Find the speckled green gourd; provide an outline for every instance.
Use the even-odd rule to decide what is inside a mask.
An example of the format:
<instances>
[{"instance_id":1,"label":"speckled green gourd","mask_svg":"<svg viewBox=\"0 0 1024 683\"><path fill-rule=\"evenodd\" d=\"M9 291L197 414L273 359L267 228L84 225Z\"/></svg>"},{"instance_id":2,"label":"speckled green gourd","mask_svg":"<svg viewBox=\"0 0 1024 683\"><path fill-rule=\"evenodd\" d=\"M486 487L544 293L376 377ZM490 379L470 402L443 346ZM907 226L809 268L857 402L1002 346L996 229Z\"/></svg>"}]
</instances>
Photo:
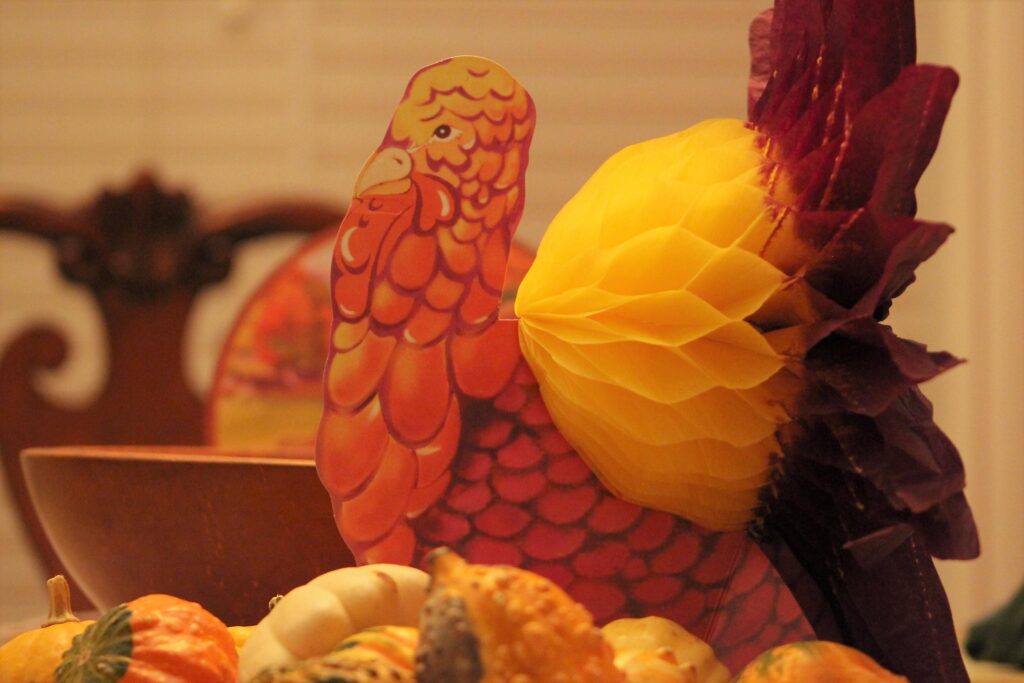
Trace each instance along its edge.
<instances>
[{"instance_id":1,"label":"speckled green gourd","mask_svg":"<svg viewBox=\"0 0 1024 683\"><path fill-rule=\"evenodd\" d=\"M305 660L292 666L264 671L250 683L415 683L413 655L418 639L418 630L410 627L382 626L365 630L346 639L333 651L323 656Z\"/></svg>"}]
</instances>

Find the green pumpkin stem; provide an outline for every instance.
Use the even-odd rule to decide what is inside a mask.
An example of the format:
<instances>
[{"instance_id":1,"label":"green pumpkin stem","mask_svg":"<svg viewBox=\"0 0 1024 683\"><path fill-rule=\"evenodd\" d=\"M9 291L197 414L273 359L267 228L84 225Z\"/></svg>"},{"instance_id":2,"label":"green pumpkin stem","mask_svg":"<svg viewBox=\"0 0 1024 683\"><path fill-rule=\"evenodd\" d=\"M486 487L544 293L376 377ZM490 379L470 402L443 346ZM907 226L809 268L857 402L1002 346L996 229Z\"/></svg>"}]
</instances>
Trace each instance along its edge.
<instances>
[{"instance_id":1,"label":"green pumpkin stem","mask_svg":"<svg viewBox=\"0 0 1024 683\"><path fill-rule=\"evenodd\" d=\"M70 591L68 582L63 575L56 575L47 581L47 587L49 595L49 614L42 626L45 627L57 624L81 621L74 614L71 607Z\"/></svg>"}]
</instances>

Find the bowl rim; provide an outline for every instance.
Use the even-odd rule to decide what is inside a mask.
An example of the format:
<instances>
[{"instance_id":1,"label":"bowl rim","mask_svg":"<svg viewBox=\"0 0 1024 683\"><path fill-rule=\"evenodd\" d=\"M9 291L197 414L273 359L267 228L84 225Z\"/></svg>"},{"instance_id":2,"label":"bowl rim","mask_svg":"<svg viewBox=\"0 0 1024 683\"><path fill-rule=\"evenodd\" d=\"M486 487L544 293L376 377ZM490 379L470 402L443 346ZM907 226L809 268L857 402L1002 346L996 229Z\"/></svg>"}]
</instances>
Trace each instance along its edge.
<instances>
[{"instance_id":1,"label":"bowl rim","mask_svg":"<svg viewBox=\"0 0 1024 683\"><path fill-rule=\"evenodd\" d=\"M314 467L314 451L310 448L276 448L263 450L252 448L228 448L200 445L64 445L23 448L19 455L23 462L35 459L62 458L80 460L96 460L237 465L258 465L304 467Z\"/></svg>"}]
</instances>

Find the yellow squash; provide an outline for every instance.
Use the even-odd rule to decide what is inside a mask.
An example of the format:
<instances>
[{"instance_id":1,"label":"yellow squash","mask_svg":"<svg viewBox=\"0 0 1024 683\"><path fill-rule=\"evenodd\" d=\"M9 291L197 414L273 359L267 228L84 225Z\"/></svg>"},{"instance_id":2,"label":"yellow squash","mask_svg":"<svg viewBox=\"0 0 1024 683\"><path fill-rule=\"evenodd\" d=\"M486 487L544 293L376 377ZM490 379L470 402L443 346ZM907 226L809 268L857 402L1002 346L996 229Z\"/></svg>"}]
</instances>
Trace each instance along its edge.
<instances>
[{"instance_id":1,"label":"yellow squash","mask_svg":"<svg viewBox=\"0 0 1024 683\"><path fill-rule=\"evenodd\" d=\"M728 669L717 659L711 647L703 641L669 619L651 616L643 618L626 618L613 621L602 628L602 634L615 651L615 665L626 674L629 683L654 683L680 681L691 681L695 683L728 683L730 676ZM692 670L692 678L685 673L675 674L673 664L676 671Z\"/></svg>"},{"instance_id":2,"label":"yellow squash","mask_svg":"<svg viewBox=\"0 0 1024 683\"><path fill-rule=\"evenodd\" d=\"M53 683L55 669L60 662L63 654L70 646L74 638L94 622L78 620L70 609L70 594L68 584L64 576L58 575L47 581L50 603L49 617L42 627L21 634L0 647L0 680L4 683Z\"/></svg>"}]
</instances>

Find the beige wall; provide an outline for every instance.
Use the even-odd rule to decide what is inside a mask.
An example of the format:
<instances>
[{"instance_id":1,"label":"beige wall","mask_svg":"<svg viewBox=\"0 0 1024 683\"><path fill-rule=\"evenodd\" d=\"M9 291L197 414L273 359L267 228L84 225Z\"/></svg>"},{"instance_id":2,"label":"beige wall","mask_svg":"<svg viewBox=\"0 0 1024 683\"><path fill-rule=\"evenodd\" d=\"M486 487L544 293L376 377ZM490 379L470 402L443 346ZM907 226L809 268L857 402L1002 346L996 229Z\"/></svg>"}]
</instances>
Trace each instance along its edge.
<instances>
[{"instance_id":1,"label":"beige wall","mask_svg":"<svg viewBox=\"0 0 1024 683\"><path fill-rule=\"evenodd\" d=\"M1024 3L1020 0L919 1L919 60L955 65L962 80L937 155L922 182L919 194L920 215L951 223L957 230L946 247L921 269L917 283L896 306L893 325L903 334L967 358L967 363L924 387L936 406L937 419L961 450L967 467L968 494L981 531L982 555L979 561L939 565L960 625L1007 599L1024 579L1024 375L1024 137Z\"/></svg>"},{"instance_id":2,"label":"beige wall","mask_svg":"<svg viewBox=\"0 0 1024 683\"><path fill-rule=\"evenodd\" d=\"M535 243L549 218L604 157L629 142L672 131L711 116L743 116L745 103L746 23L769 0L490 2L290 2L263 0L67 0L1 0L0 5L0 192L36 194L62 201L80 200L105 183L123 183L140 164L156 167L169 184L190 187L212 207L265 195L296 194L343 200L365 155L374 147L407 78L419 66L454 53L484 54L506 65L532 91L539 115L522 236ZM921 215L952 222L959 230L948 248L923 268L919 282L895 307L896 330L971 358L971 363L926 386L940 417L967 459L970 495L983 528L984 558L973 564L943 568L961 623L996 605L1024 575L1024 460L1016 456L1024 443L1021 359L1024 252L1021 237L1024 167L1021 131L1024 4L1014 0L925 0L919 3L921 59L955 65L964 78L938 158L921 186ZM57 283L46 248L28 239L4 239L0 251L0 343L29 318L59 320L81 343L66 367L42 383L66 401L88 400L104 370L94 351L103 340L84 295ZM189 334L189 373L198 391L205 390L230 314L292 242L280 239L249 249L230 282L211 291L201 302ZM0 515L0 622L33 616L43 590L8 509Z\"/></svg>"}]
</instances>

